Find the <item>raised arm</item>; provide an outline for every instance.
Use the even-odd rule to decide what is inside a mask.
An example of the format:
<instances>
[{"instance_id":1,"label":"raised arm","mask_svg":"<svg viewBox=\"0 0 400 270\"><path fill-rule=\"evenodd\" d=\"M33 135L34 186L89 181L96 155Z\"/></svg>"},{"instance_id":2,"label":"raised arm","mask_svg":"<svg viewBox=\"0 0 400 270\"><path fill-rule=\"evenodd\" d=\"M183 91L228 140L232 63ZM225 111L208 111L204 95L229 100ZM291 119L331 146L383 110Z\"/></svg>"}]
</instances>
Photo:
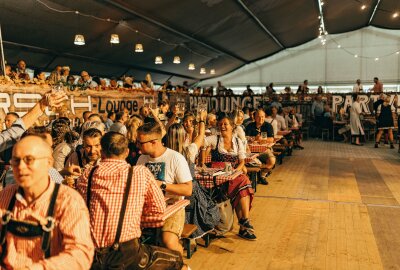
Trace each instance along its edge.
<instances>
[{"instance_id":1,"label":"raised arm","mask_svg":"<svg viewBox=\"0 0 400 270\"><path fill-rule=\"evenodd\" d=\"M199 133L195 139L194 139L193 143L195 143L199 149L201 148L204 142L205 134L205 121L207 116L207 112L206 111L202 111L200 116L199 127Z\"/></svg>"},{"instance_id":2,"label":"raised arm","mask_svg":"<svg viewBox=\"0 0 400 270\"><path fill-rule=\"evenodd\" d=\"M18 119L10 128L0 133L0 151L3 151L8 148L12 146L19 137L24 133L26 129L30 128L34 123L43 113L46 108L50 103L52 106L57 107L61 106L62 102L67 98L65 94L61 94L56 96L53 96L48 93L31 109L21 118L23 119Z\"/></svg>"},{"instance_id":3,"label":"raised arm","mask_svg":"<svg viewBox=\"0 0 400 270\"><path fill-rule=\"evenodd\" d=\"M162 123L158 117L158 113L154 110L150 108L150 111L153 116L153 117L157 124L159 124L161 128L162 133L162 137L164 137L166 134L166 128L164 124Z\"/></svg>"}]
</instances>

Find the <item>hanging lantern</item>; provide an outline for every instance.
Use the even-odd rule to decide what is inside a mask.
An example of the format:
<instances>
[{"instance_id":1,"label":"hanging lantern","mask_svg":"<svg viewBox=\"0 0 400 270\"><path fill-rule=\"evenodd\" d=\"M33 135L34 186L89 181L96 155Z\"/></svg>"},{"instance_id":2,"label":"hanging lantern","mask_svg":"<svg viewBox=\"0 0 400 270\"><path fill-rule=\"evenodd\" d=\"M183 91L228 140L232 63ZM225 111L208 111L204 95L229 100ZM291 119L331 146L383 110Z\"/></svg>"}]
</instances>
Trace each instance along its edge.
<instances>
[{"instance_id":1,"label":"hanging lantern","mask_svg":"<svg viewBox=\"0 0 400 270\"><path fill-rule=\"evenodd\" d=\"M202 67L200 70L200 74L206 74L206 69Z\"/></svg>"},{"instance_id":2,"label":"hanging lantern","mask_svg":"<svg viewBox=\"0 0 400 270\"><path fill-rule=\"evenodd\" d=\"M78 46L85 45L85 40L83 35L81 34L77 34L75 35L74 44L76 45L80 45Z\"/></svg>"},{"instance_id":3,"label":"hanging lantern","mask_svg":"<svg viewBox=\"0 0 400 270\"><path fill-rule=\"evenodd\" d=\"M188 67L188 70L195 70L195 66L194 63L190 63Z\"/></svg>"},{"instance_id":4,"label":"hanging lantern","mask_svg":"<svg viewBox=\"0 0 400 270\"><path fill-rule=\"evenodd\" d=\"M162 57L160 56L156 56L155 59L155 64L162 64L163 62Z\"/></svg>"},{"instance_id":5,"label":"hanging lantern","mask_svg":"<svg viewBox=\"0 0 400 270\"><path fill-rule=\"evenodd\" d=\"M120 43L118 34L111 34L111 36L110 43L114 44L118 44Z\"/></svg>"},{"instance_id":6,"label":"hanging lantern","mask_svg":"<svg viewBox=\"0 0 400 270\"><path fill-rule=\"evenodd\" d=\"M178 56L174 56L173 61L174 64L180 64L181 62L180 57Z\"/></svg>"},{"instance_id":7,"label":"hanging lantern","mask_svg":"<svg viewBox=\"0 0 400 270\"><path fill-rule=\"evenodd\" d=\"M211 75L215 75L216 71L215 73L215 69L211 69L210 72Z\"/></svg>"},{"instance_id":8,"label":"hanging lantern","mask_svg":"<svg viewBox=\"0 0 400 270\"><path fill-rule=\"evenodd\" d=\"M143 49L143 45L141 43L137 43L136 45L135 43L135 52L140 52L138 53L145 51Z\"/></svg>"}]
</instances>

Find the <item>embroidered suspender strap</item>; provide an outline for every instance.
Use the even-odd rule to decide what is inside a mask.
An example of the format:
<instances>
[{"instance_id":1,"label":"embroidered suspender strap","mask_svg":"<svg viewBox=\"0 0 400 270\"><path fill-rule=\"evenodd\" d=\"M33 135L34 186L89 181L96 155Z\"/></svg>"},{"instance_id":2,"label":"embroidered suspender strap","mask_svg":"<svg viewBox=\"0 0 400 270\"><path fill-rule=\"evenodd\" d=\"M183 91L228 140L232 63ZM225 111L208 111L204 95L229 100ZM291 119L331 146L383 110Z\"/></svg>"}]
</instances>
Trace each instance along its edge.
<instances>
[{"instance_id":1,"label":"embroidered suspender strap","mask_svg":"<svg viewBox=\"0 0 400 270\"><path fill-rule=\"evenodd\" d=\"M84 167L81 154L80 150L76 150L75 152L76 152L78 160L78 163L80 168L84 168Z\"/></svg>"},{"instance_id":2,"label":"embroidered suspender strap","mask_svg":"<svg viewBox=\"0 0 400 270\"><path fill-rule=\"evenodd\" d=\"M55 221L53 217L54 215L54 209L60 186L60 184L56 184L52 195L48 210L46 220L47 218L47 223L43 228L44 231L42 241L42 245L41 247L45 254L45 258L49 258L50 256L50 247L51 231L54 229Z\"/></svg>"},{"instance_id":3,"label":"embroidered suspender strap","mask_svg":"<svg viewBox=\"0 0 400 270\"><path fill-rule=\"evenodd\" d=\"M3 215L1 219L2 227L0 234L0 242L2 250L2 254L0 256L0 265L4 266L3 264L3 260L7 252L6 251L6 246L7 248L6 241L6 237L8 222L5 218L9 220L11 217L9 212L11 212L13 209L15 204L16 198L16 193L19 191L17 190L10 200L9 205L7 211L9 211L8 214Z\"/></svg>"},{"instance_id":4,"label":"embroidered suspender strap","mask_svg":"<svg viewBox=\"0 0 400 270\"><path fill-rule=\"evenodd\" d=\"M133 170L133 167L130 167L128 175L128 177L125 189L123 200L121 207L117 230L114 242L113 247L114 250L118 250L119 246L119 242L121 234L123 223L125 213L126 209L127 203L128 198L131 187Z\"/></svg>"},{"instance_id":5,"label":"embroidered suspender strap","mask_svg":"<svg viewBox=\"0 0 400 270\"><path fill-rule=\"evenodd\" d=\"M91 190L92 180L94 172L97 168L99 166L94 166L96 167L93 167L89 174L88 178L87 193L87 197L86 201L87 207L89 211L90 214L90 204L91 194Z\"/></svg>"}]
</instances>

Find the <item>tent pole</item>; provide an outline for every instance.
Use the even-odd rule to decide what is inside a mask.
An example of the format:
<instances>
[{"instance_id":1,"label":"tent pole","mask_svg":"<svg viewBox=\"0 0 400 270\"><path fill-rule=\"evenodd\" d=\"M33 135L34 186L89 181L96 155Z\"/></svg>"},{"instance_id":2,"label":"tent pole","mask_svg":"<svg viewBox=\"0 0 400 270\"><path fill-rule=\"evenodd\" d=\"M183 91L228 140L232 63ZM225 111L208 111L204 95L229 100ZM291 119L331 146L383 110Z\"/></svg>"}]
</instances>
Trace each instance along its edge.
<instances>
[{"instance_id":1,"label":"tent pole","mask_svg":"<svg viewBox=\"0 0 400 270\"><path fill-rule=\"evenodd\" d=\"M4 55L3 44L2 34L1 23L0 25L0 42L1 58L1 66L3 73L4 76L6 76L5 63Z\"/></svg>"}]
</instances>

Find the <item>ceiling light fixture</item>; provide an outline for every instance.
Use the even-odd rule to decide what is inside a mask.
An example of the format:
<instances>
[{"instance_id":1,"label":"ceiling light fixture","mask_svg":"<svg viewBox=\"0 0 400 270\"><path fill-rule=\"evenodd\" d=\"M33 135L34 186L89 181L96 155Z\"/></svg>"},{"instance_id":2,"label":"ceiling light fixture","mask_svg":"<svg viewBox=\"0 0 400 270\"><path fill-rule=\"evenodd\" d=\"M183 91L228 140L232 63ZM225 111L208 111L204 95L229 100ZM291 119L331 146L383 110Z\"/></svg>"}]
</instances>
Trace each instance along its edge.
<instances>
[{"instance_id":1,"label":"ceiling light fixture","mask_svg":"<svg viewBox=\"0 0 400 270\"><path fill-rule=\"evenodd\" d=\"M141 43L137 43L136 45L135 43L135 52L140 53L144 51L143 46Z\"/></svg>"},{"instance_id":2,"label":"ceiling light fixture","mask_svg":"<svg viewBox=\"0 0 400 270\"><path fill-rule=\"evenodd\" d=\"M399 16L398 12L395 12L392 16L393 18L397 18Z\"/></svg>"},{"instance_id":3,"label":"ceiling light fixture","mask_svg":"<svg viewBox=\"0 0 400 270\"><path fill-rule=\"evenodd\" d=\"M396 54L399 55L400 53L400 51L397 51Z\"/></svg>"},{"instance_id":4,"label":"ceiling light fixture","mask_svg":"<svg viewBox=\"0 0 400 270\"><path fill-rule=\"evenodd\" d=\"M118 44L120 43L118 34L111 34L111 36L110 43L113 44Z\"/></svg>"},{"instance_id":5,"label":"ceiling light fixture","mask_svg":"<svg viewBox=\"0 0 400 270\"><path fill-rule=\"evenodd\" d=\"M356 55L354 55L355 58L359 58L358 57L357 53Z\"/></svg>"},{"instance_id":6,"label":"ceiling light fixture","mask_svg":"<svg viewBox=\"0 0 400 270\"><path fill-rule=\"evenodd\" d=\"M380 59L377 57L376 56L375 61L378 61Z\"/></svg>"},{"instance_id":7,"label":"ceiling light fixture","mask_svg":"<svg viewBox=\"0 0 400 270\"><path fill-rule=\"evenodd\" d=\"M173 61L174 64L180 64L181 62L181 60L179 56L174 56Z\"/></svg>"},{"instance_id":8,"label":"ceiling light fixture","mask_svg":"<svg viewBox=\"0 0 400 270\"><path fill-rule=\"evenodd\" d=\"M341 48L341 45L338 45L337 48Z\"/></svg>"},{"instance_id":9,"label":"ceiling light fixture","mask_svg":"<svg viewBox=\"0 0 400 270\"><path fill-rule=\"evenodd\" d=\"M361 10L362 10L366 9L366 5L365 4L361 6Z\"/></svg>"},{"instance_id":10,"label":"ceiling light fixture","mask_svg":"<svg viewBox=\"0 0 400 270\"><path fill-rule=\"evenodd\" d=\"M136 36L135 52L140 53L142 53L144 51L143 44L138 41L138 35L139 31L137 30L135 30Z\"/></svg>"},{"instance_id":11,"label":"ceiling light fixture","mask_svg":"<svg viewBox=\"0 0 400 270\"><path fill-rule=\"evenodd\" d=\"M211 75L215 75L216 73L215 69L211 69L210 72Z\"/></svg>"},{"instance_id":12,"label":"ceiling light fixture","mask_svg":"<svg viewBox=\"0 0 400 270\"><path fill-rule=\"evenodd\" d=\"M195 70L195 66L194 63L190 63L188 66L188 70Z\"/></svg>"},{"instance_id":13,"label":"ceiling light fixture","mask_svg":"<svg viewBox=\"0 0 400 270\"><path fill-rule=\"evenodd\" d=\"M155 64L163 64L163 60L161 56L156 56L155 59Z\"/></svg>"},{"instance_id":14,"label":"ceiling light fixture","mask_svg":"<svg viewBox=\"0 0 400 270\"><path fill-rule=\"evenodd\" d=\"M200 74L206 74L206 70L203 66L201 69L200 67Z\"/></svg>"},{"instance_id":15,"label":"ceiling light fixture","mask_svg":"<svg viewBox=\"0 0 400 270\"><path fill-rule=\"evenodd\" d=\"M85 45L85 40L83 35L81 34L77 34L75 35L74 44L80 46Z\"/></svg>"}]
</instances>

